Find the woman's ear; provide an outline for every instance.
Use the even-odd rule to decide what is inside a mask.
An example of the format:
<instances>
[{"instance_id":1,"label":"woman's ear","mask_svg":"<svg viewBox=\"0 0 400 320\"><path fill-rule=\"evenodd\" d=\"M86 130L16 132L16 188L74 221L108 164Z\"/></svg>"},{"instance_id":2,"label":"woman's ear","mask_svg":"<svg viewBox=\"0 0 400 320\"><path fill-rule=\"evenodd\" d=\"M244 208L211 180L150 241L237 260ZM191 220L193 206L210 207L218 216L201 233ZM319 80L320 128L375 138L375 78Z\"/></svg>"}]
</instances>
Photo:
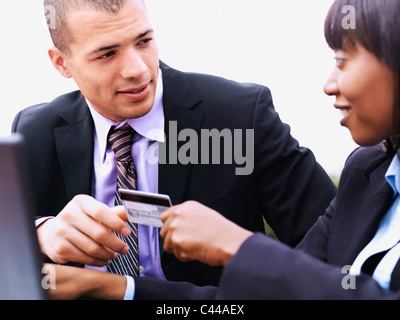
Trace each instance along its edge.
<instances>
[{"instance_id":1,"label":"woman's ear","mask_svg":"<svg viewBox=\"0 0 400 320\"><path fill-rule=\"evenodd\" d=\"M71 78L73 76L72 75L66 65L66 55L56 47L55 47L48 49L48 54L53 65L56 69L63 77L67 78Z\"/></svg>"}]
</instances>

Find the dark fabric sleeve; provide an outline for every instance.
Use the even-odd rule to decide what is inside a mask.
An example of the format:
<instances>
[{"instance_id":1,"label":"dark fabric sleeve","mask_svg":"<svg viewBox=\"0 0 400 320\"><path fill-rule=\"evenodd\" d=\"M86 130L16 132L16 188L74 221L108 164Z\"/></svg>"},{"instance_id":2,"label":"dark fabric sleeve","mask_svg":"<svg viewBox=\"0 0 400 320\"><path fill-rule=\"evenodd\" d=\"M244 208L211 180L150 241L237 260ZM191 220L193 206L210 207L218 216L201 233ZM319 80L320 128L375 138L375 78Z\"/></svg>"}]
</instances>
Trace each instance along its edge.
<instances>
[{"instance_id":1,"label":"dark fabric sleeve","mask_svg":"<svg viewBox=\"0 0 400 320\"><path fill-rule=\"evenodd\" d=\"M396 299L400 298L400 292L385 292L372 278L365 276L353 277L354 285L352 289L349 276L340 267L327 264L305 253L297 251L261 234L256 234L245 242L239 251L225 268L216 298L221 299L316 299Z\"/></svg>"},{"instance_id":2,"label":"dark fabric sleeve","mask_svg":"<svg viewBox=\"0 0 400 320\"><path fill-rule=\"evenodd\" d=\"M207 286L202 287L186 282L175 282L152 278L139 277L141 278L135 278L135 291L134 300L214 300L217 291L217 287Z\"/></svg>"},{"instance_id":3,"label":"dark fabric sleeve","mask_svg":"<svg viewBox=\"0 0 400 320\"><path fill-rule=\"evenodd\" d=\"M265 219L272 228L280 241L293 247L301 240L309 229L324 212L336 194L337 189L327 174L317 162L313 154L309 149L299 146L298 141L291 136L289 126L281 122L278 114L274 109L271 94L268 88L264 87L260 90L254 114L253 125L256 134L255 139L255 169L254 174L257 186L258 194L263 210Z\"/></svg>"}]
</instances>

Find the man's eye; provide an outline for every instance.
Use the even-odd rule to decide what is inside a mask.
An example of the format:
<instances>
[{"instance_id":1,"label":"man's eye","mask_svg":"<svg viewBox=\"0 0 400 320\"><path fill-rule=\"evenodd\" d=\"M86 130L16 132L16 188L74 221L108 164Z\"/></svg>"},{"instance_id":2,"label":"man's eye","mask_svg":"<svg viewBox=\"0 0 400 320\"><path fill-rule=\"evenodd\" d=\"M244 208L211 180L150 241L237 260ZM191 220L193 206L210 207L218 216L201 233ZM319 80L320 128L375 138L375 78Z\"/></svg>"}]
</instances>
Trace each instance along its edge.
<instances>
[{"instance_id":1,"label":"man's eye","mask_svg":"<svg viewBox=\"0 0 400 320\"><path fill-rule=\"evenodd\" d=\"M148 43L154 39L151 38L147 38L142 40L137 44L139 45L143 45Z\"/></svg>"},{"instance_id":2,"label":"man's eye","mask_svg":"<svg viewBox=\"0 0 400 320\"><path fill-rule=\"evenodd\" d=\"M111 51L109 52L108 52L105 54L97 58L98 60L110 58L111 56L115 55L115 51Z\"/></svg>"}]
</instances>

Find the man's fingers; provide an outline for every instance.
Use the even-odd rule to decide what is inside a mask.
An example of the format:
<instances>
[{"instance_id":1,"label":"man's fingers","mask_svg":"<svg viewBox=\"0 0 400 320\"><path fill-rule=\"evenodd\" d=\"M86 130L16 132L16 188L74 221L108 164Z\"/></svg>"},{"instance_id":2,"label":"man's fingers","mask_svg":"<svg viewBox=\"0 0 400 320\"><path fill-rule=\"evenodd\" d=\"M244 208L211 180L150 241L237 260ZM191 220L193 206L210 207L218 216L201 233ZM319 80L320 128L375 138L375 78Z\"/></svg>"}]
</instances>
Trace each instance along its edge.
<instances>
[{"instance_id":1,"label":"man's fingers","mask_svg":"<svg viewBox=\"0 0 400 320\"><path fill-rule=\"evenodd\" d=\"M132 232L123 219L123 212L122 208L112 209L89 196L81 195L74 198L56 217L45 222L37 229L39 242L43 253L55 262L64 264L68 262L78 262L98 266L103 266L109 263L110 260L114 259L120 254L126 254L129 250L128 245L115 234L113 230L123 236L127 236Z\"/></svg>"},{"instance_id":2,"label":"man's fingers","mask_svg":"<svg viewBox=\"0 0 400 320\"><path fill-rule=\"evenodd\" d=\"M125 208L123 207L125 206L118 206L111 208L112 211L123 220L126 221L128 221L128 219Z\"/></svg>"},{"instance_id":3,"label":"man's fingers","mask_svg":"<svg viewBox=\"0 0 400 320\"><path fill-rule=\"evenodd\" d=\"M89 257L93 259L105 262L109 260L115 259L118 255L117 253L101 245L86 235L81 233L75 229L71 229L71 232L68 233L65 238L68 241L74 246L85 254Z\"/></svg>"},{"instance_id":4,"label":"man's fingers","mask_svg":"<svg viewBox=\"0 0 400 320\"><path fill-rule=\"evenodd\" d=\"M114 211L104 204L88 196L81 195L75 198L78 203L80 207L85 213L96 221L100 222L109 228L113 230L122 236L128 236L131 232L129 228L124 221L117 213L120 213L120 209L115 210L118 212Z\"/></svg>"},{"instance_id":5,"label":"man's fingers","mask_svg":"<svg viewBox=\"0 0 400 320\"><path fill-rule=\"evenodd\" d=\"M60 241L55 244L54 245L49 253L49 255L54 262L57 263L64 264L70 262L78 262L89 265L97 266L101 267L109 264L109 259L101 259L93 257L87 254L72 243L66 239L64 241ZM70 230L72 234L75 231Z\"/></svg>"},{"instance_id":6,"label":"man's fingers","mask_svg":"<svg viewBox=\"0 0 400 320\"><path fill-rule=\"evenodd\" d=\"M80 215L73 221L71 221L71 225L81 234L71 232L65 235L66 238L80 249L96 258L103 258L106 253L100 249L103 247L117 253L127 253L128 247L124 241L119 238L108 228L104 225L96 221L89 216L85 215ZM110 257L106 259L112 259Z\"/></svg>"}]
</instances>

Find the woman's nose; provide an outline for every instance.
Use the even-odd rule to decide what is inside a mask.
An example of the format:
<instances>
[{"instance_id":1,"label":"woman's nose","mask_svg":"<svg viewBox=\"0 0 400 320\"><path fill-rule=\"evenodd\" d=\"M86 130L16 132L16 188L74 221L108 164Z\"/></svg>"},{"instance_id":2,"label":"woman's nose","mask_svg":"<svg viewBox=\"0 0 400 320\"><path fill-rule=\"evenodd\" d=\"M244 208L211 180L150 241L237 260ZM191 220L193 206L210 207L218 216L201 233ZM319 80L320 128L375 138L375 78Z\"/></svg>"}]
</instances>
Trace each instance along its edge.
<instances>
[{"instance_id":1,"label":"woman's nose","mask_svg":"<svg viewBox=\"0 0 400 320\"><path fill-rule=\"evenodd\" d=\"M339 89L338 80L339 72L337 68L335 68L335 69L331 74L325 84L323 88L323 89L325 93L326 94L330 96L337 95L339 94Z\"/></svg>"}]
</instances>

